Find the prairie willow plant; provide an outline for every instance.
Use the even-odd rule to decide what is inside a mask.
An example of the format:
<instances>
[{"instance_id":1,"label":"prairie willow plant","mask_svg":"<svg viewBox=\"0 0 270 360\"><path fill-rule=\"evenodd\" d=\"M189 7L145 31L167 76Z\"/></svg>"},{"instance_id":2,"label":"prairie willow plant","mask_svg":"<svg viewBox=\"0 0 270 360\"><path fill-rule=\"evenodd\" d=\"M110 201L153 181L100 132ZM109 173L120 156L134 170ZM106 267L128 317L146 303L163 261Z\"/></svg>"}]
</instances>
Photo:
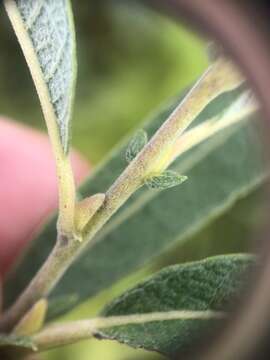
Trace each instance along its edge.
<instances>
[{"instance_id":1,"label":"prairie willow plant","mask_svg":"<svg viewBox=\"0 0 270 360\"><path fill-rule=\"evenodd\" d=\"M260 143L253 140L257 134L257 103L245 84L242 76L230 61L222 54L216 57L188 93L175 100L149 121L125 144L116 149L79 190L80 201L77 196L69 156L69 140L76 75L76 51L72 11L68 0L4 0L4 5L29 67L41 104L56 162L59 194L59 212L57 221L53 220L43 229L5 284L5 306L0 321L0 350L4 354L16 347L16 356L67 344L94 336L114 339L132 346L161 352L169 356L179 350L187 350L201 335L201 331L207 326L221 323L226 317L231 298L236 295L243 281L242 275L255 259L248 254L224 255L165 268L108 304L96 318L49 326L47 322L108 287L125 275L133 272L173 245L199 230L213 218L225 212L240 198L250 193L264 181L268 172L262 160ZM49 255L43 264L44 255Z\"/></svg>"}]
</instances>

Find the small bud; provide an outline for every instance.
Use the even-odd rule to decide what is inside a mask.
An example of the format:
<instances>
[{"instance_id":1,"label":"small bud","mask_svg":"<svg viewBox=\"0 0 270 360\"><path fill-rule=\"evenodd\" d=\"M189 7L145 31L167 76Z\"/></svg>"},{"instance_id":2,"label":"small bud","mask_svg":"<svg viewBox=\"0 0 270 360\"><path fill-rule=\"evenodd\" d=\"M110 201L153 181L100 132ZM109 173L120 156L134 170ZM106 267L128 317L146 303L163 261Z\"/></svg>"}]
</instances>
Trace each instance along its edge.
<instances>
[{"instance_id":1,"label":"small bud","mask_svg":"<svg viewBox=\"0 0 270 360\"><path fill-rule=\"evenodd\" d=\"M79 233L83 232L82 231L89 221L102 205L104 202L105 198L105 194L100 193L102 194L96 194L81 201L76 205L75 212L75 227L78 232Z\"/></svg>"},{"instance_id":2,"label":"small bud","mask_svg":"<svg viewBox=\"0 0 270 360\"><path fill-rule=\"evenodd\" d=\"M159 175L153 176L145 181L146 185L151 189L162 190L174 187L179 185L186 181L188 179L187 176L181 175L173 171L169 170L163 172L163 173Z\"/></svg>"},{"instance_id":3,"label":"small bud","mask_svg":"<svg viewBox=\"0 0 270 360\"><path fill-rule=\"evenodd\" d=\"M132 161L138 154L148 142L148 138L147 133L143 130L142 129L138 131L137 132L131 140L128 146L126 153L126 159L128 163Z\"/></svg>"},{"instance_id":4,"label":"small bud","mask_svg":"<svg viewBox=\"0 0 270 360\"><path fill-rule=\"evenodd\" d=\"M14 334L21 336L28 336L33 334L41 329L43 325L45 320L48 307L48 303L46 299L41 299L32 307L20 321L13 330Z\"/></svg>"}]
</instances>

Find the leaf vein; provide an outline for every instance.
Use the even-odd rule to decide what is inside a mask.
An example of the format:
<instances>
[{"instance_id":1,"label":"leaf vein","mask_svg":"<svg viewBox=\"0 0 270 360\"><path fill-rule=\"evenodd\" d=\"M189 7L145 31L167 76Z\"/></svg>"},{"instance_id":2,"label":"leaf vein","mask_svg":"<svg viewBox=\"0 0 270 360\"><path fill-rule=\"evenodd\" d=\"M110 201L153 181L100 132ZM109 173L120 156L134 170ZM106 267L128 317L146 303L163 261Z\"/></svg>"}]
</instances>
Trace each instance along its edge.
<instances>
[{"instance_id":1,"label":"leaf vein","mask_svg":"<svg viewBox=\"0 0 270 360\"><path fill-rule=\"evenodd\" d=\"M68 34L66 34L65 39L62 45L58 51L56 58L56 61L52 64L51 68L48 73L45 79L46 82L48 82L52 79L56 72L60 64L63 59L64 50L66 47L68 40Z\"/></svg>"},{"instance_id":2,"label":"leaf vein","mask_svg":"<svg viewBox=\"0 0 270 360\"><path fill-rule=\"evenodd\" d=\"M31 30L33 26L37 20L44 6L45 0L41 0L38 2L36 2L36 6L33 10L26 22L26 29L27 31Z\"/></svg>"}]
</instances>

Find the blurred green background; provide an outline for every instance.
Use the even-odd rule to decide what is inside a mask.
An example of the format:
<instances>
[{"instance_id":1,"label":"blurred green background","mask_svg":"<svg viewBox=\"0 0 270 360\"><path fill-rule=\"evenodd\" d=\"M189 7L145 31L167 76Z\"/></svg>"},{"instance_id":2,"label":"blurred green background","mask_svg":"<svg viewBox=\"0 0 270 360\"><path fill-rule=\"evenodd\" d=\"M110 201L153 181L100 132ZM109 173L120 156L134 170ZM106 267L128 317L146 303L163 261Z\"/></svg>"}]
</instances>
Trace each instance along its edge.
<instances>
[{"instance_id":1,"label":"blurred green background","mask_svg":"<svg viewBox=\"0 0 270 360\"><path fill-rule=\"evenodd\" d=\"M73 144L84 153L94 165L129 131L168 98L178 93L199 75L206 66L206 58L201 41L192 34L136 2L99 0L74 2L74 8L77 36L78 58L78 82L73 124ZM6 51L1 54L0 82L0 100L1 112L39 128L44 128L39 105L29 74L12 30L2 13L1 23L6 27L0 34L1 43Z\"/></svg>"},{"instance_id":2,"label":"blurred green background","mask_svg":"<svg viewBox=\"0 0 270 360\"><path fill-rule=\"evenodd\" d=\"M80 150L93 165L98 164L113 146L159 106L195 80L208 65L205 50L205 42L193 33L135 1L99 0L90 1L73 1L77 34L78 60L79 69L77 91L73 124L73 145ZM181 253L175 249L159 261L122 282L76 309L66 319L94 316L106 301L133 284L144 276L165 265L189 259L194 259L218 253L245 250L248 245L234 239L243 238L250 228L246 223L246 214L251 214L250 218L257 219L260 209L250 205L255 203L260 195L256 194L247 200L240 202L231 213L210 226L181 249ZM2 11L0 38L2 46L0 61L0 105L1 113L40 129L45 130L37 97L29 73L14 35ZM94 359L109 360L162 359L162 357L139 350L134 351L122 345L104 341L92 340L50 352L43 357L52 360ZM219 238L216 242L217 227L227 230L219 233Z\"/></svg>"}]
</instances>

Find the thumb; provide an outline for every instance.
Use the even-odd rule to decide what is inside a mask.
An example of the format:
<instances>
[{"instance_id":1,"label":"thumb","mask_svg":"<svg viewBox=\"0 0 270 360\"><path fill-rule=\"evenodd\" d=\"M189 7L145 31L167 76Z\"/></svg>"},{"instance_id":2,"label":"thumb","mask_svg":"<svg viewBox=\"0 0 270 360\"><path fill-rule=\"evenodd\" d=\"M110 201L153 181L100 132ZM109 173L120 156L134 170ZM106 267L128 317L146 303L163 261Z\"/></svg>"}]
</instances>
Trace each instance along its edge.
<instances>
[{"instance_id":1,"label":"thumb","mask_svg":"<svg viewBox=\"0 0 270 360\"><path fill-rule=\"evenodd\" d=\"M54 160L48 138L41 133L28 127L0 118L0 165L1 169L0 190L0 274L4 274L10 267L16 258L20 253L40 224L49 213L57 207L57 185ZM89 171L89 164L76 152L72 151L71 157L76 180L79 183Z\"/></svg>"}]
</instances>

